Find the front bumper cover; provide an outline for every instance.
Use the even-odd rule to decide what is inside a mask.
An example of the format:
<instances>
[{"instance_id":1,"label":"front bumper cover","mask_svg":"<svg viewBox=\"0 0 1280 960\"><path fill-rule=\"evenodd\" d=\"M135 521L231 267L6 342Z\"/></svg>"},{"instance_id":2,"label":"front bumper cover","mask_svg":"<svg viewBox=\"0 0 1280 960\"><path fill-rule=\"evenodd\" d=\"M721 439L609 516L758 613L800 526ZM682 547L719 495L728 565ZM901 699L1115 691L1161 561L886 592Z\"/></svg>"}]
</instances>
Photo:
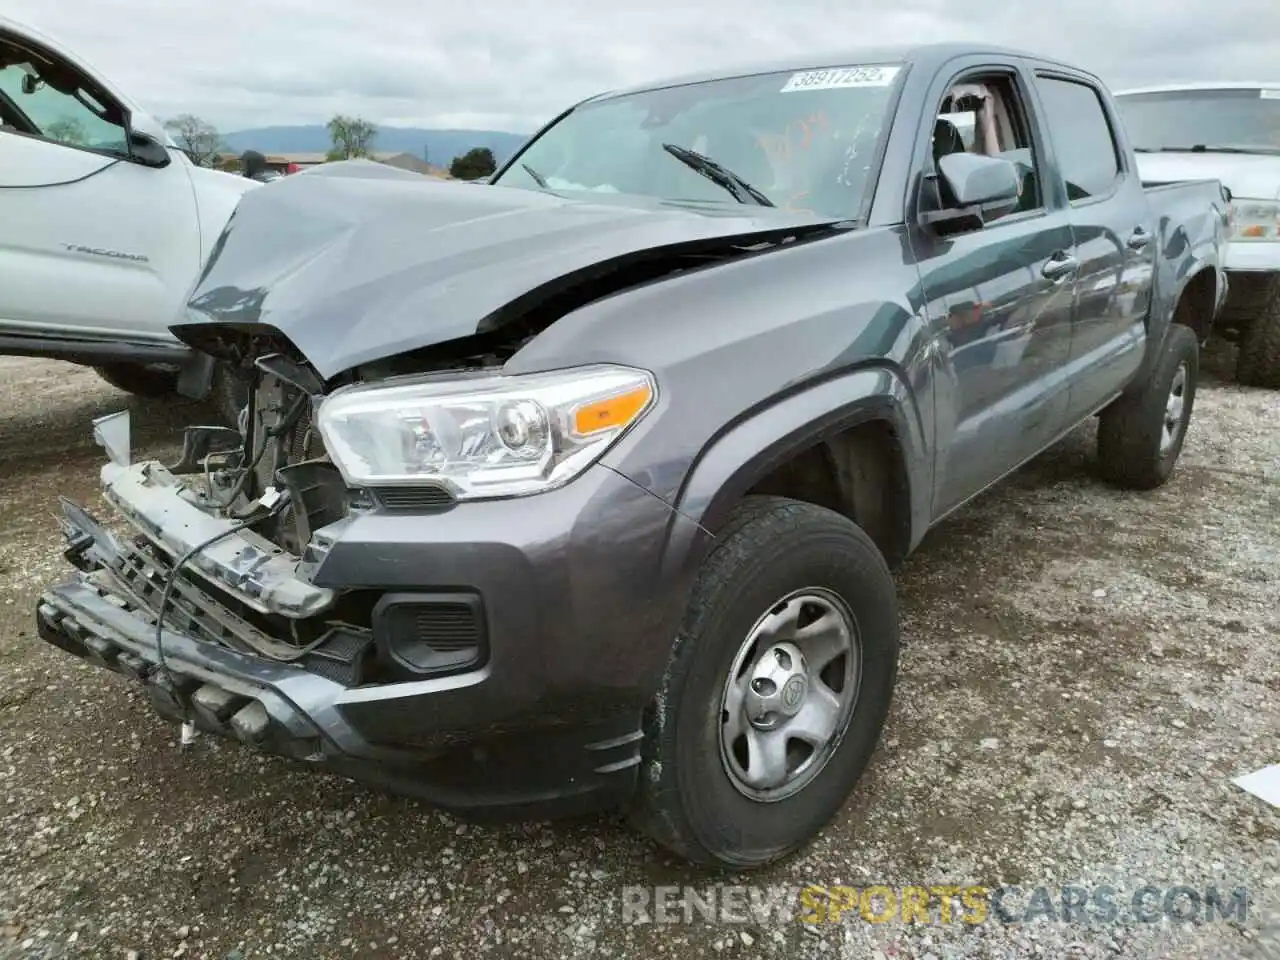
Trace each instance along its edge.
<instances>
[{"instance_id":1,"label":"front bumper cover","mask_svg":"<svg viewBox=\"0 0 1280 960\"><path fill-rule=\"evenodd\" d=\"M74 504L63 503L69 558L81 571L76 578L46 591L37 602L39 636L65 651L141 682L157 712L260 749L471 815L542 816L612 805L632 794L640 761L643 713L666 661L693 571L671 558L684 555L705 532L638 485L599 465L568 486L529 501L476 502L431 515L353 514L325 536L322 558L308 566L251 534L235 533L184 577L172 594L191 606L223 595L283 617L320 616L343 590L425 591L466 586L484 598L490 650L483 664L465 672L420 680L351 686L317 673L305 660L282 662L213 641L179 617L166 616L161 670L153 598L120 574L130 546ZM226 522L182 499L175 478L157 464L115 464L102 470L106 496L133 528L172 559Z\"/></svg>"},{"instance_id":2,"label":"front bumper cover","mask_svg":"<svg viewBox=\"0 0 1280 960\"><path fill-rule=\"evenodd\" d=\"M250 747L352 779L430 801L437 806L480 819L572 814L624 801L633 790L642 734L626 724L595 723L564 731L543 731L531 737L509 737L490 744L470 740L462 748L400 749L369 743L335 708L346 689L295 666L265 662L166 630L164 636L165 671L159 668L153 626L87 581L64 583L41 595L37 612L38 633L44 640L70 653L139 682L156 712L170 721L192 720L200 730L240 741Z\"/></svg>"}]
</instances>

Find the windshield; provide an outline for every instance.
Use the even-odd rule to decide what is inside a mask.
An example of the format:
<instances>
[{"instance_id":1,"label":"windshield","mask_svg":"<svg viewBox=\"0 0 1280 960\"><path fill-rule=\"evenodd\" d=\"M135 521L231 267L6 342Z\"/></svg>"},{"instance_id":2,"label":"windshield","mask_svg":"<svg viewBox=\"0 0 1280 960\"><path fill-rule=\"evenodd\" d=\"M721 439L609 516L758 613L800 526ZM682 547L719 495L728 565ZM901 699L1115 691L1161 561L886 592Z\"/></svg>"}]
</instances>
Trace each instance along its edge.
<instances>
[{"instance_id":1,"label":"windshield","mask_svg":"<svg viewBox=\"0 0 1280 960\"><path fill-rule=\"evenodd\" d=\"M1125 95L1116 99L1135 149L1150 151L1188 149L1195 147L1219 148L1225 147L1260 153L1280 152L1280 89L1193 90Z\"/></svg>"},{"instance_id":2,"label":"windshield","mask_svg":"<svg viewBox=\"0 0 1280 960\"><path fill-rule=\"evenodd\" d=\"M694 204L757 203L839 219L855 219L861 210L879 137L887 118L893 85L902 68L888 64L764 74L668 87L592 101L573 110L531 144L494 183L561 193L584 192L621 193ZM733 178L725 178L688 151L709 159Z\"/></svg>"}]
</instances>

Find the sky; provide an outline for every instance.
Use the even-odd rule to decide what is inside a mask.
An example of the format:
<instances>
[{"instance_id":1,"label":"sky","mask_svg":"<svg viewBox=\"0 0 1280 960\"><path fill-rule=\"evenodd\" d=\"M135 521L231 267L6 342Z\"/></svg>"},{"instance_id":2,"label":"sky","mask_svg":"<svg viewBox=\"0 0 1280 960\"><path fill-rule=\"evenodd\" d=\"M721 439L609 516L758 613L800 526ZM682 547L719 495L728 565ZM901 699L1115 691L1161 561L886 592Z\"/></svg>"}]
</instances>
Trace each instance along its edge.
<instances>
[{"instance_id":1,"label":"sky","mask_svg":"<svg viewBox=\"0 0 1280 960\"><path fill-rule=\"evenodd\" d=\"M1011 0L568 0L539 4L510 0L416 0L2 0L0 12L40 30L83 58L142 108L162 119L192 112L226 132L267 125L322 123L337 112L360 115L380 125L530 131L571 103L597 92L677 74L787 55L846 51L862 45L975 39L1011 45L1068 60L1097 72L1113 87L1184 80L1280 81L1280 0L1069 0L1063 3Z\"/></svg>"}]
</instances>

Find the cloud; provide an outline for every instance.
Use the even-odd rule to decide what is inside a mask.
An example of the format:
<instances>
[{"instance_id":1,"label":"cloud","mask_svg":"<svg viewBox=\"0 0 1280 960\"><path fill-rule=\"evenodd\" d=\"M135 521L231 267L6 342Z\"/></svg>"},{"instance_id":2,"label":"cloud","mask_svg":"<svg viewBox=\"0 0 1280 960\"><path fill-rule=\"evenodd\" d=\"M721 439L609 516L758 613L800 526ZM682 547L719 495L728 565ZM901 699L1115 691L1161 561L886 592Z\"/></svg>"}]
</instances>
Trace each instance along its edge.
<instances>
[{"instance_id":1,"label":"cloud","mask_svg":"<svg viewBox=\"0 0 1280 960\"><path fill-rule=\"evenodd\" d=\"M1213 6L1157 0L1076 0L1069 4L1045 5L1026 0L987 0L962 4L949 0L630 0L563 0L542 6L507 0L449 5L407 0L164 0L6 0L6 13L67 44L148 110L162 117L192 111L227 131L274 123L320 123L338 111L358 114L384 125L490 127L529 131L575 100L603 90L673 74L811 51L815 56L867 45L979 38L1059 57L1094 70L1116 86L1150 82L1223 79L1280 80L1280 7L1275 0L1232 0Z\"/></svg>"}]
</instances>

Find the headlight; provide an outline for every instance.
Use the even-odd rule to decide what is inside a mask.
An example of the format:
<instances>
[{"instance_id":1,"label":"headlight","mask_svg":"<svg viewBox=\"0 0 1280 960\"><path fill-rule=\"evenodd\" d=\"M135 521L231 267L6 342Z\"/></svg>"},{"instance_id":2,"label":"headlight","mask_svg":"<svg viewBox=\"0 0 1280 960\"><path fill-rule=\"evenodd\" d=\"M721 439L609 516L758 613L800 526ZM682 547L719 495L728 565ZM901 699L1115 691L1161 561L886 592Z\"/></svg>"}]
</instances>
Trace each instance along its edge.
<instances>
[{"instance_id":1,"label":"headlight","mask_svg":"<svg viewBox=\"0 0 1280 960\"><path fill-rule=\"evenodd\" d=\"M1234 241L1280 241L1280 202L1262 200L1236 199L1230 203L1230 239Z\"/></svg>"},{"instance_id":2,"label":"headlight","mask_svg":"<svg viewBox=\"0 0 1280 960\"><path fill-rule=\"evenodd\" d=\"M460 499L513 496L540 492L564 484L587 468L654 405L657 387L650 373L626 367L599 365L540 374L420 378L391 385L352 386L337 391L322 402L317 419L330 456L351 486L438 485Z\"/></svg>"}]
</instances>

